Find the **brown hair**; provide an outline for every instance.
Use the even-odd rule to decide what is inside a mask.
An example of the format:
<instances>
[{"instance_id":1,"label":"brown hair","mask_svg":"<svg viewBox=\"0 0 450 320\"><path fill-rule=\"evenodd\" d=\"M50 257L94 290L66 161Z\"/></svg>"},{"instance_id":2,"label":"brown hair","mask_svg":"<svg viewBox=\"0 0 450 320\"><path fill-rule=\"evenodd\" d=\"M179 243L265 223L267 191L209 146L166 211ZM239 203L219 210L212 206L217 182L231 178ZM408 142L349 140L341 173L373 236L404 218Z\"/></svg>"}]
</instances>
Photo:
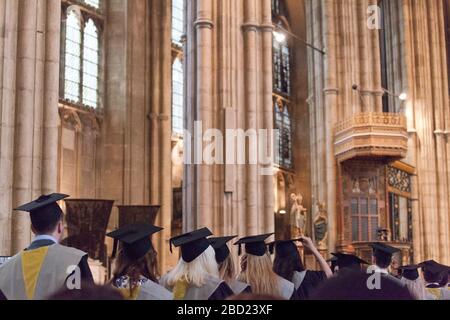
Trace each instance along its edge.
<instances>
[{"instance_id":1,"label":"brown hair","mask_svg":"<svg viewBox=\"0 0 450 320\"><path fill-rule=\"evenodd\" d=\"M112 284L121 277L128 276L132 282L139 280L141 276L142 276L152 281L157 282L159 276L157 260L157 254L152 245L150 250L142 257L136 260L131 259L125 254L123 250L120 251L116 260L113 275Z\"/></svg>"}]
</instances>

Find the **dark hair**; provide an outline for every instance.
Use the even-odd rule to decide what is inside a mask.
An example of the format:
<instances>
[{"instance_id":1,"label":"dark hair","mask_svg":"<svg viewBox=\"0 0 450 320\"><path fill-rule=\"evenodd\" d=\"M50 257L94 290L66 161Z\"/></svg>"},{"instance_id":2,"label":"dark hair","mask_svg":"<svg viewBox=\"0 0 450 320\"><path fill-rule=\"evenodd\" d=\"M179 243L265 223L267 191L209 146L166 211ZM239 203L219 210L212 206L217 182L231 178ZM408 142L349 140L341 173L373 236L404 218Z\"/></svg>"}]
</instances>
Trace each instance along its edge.
<instances>
[{"instance_id":1,"label":"dark hair","mask_svg":"<svg viewBox=\"0 0 450 320\"><path fill-rule=\"evenodd\" d=\"M300 255L297 250L293 250L291 254L287 255L280 255L276 249L275 253L275 257L273 265L273 270L275 273L289 281L292 281L293 276L295 271L300 272L304 271L305 269L301 259Z\"/></svg>"},{"instance_id":2,"label":"dark hair","mask_svg":"<svg viewBox=\"0 0 450 320\"><path fill-rule=\"evenodd\" d=\"M56 219L53 219L50 221L39 219L34 218L32 214L31 216L31 220L33 228L36 234L39 235L49 234L54 232L59 222L63 221L63 215Z\"/></svg>"},{"instance_id":3,"label":"dark hair","mask_svg":"<svg viewBox=\"0 0 450 320\"><path fill-rule=\"evenodd\" d=\"M426 282L431 283L438 283L443 286L446 286L448 281L448 272L446 271L438 273L429 271L426 267L422 269L423 271L423 275Z\"/></svg>"},{"instance_id":4,"label":"dark hair","mask_svg":"<svg viewBox=\"0 0 450 320\"><path fill-rule=\"evenodd\" d=\"M60 301L69 300L79 300L83 301L96 300L124 300L123 296L119 291L112 288L108 286L99 286L90 284L82 283L80 290L75 289L71 290L67 289L63 289L51 295L47 300L62 300Z\"/></svg>"},{"instance_id":5,"label":"dark hair","mask_svg":"<svg viewBox=\"0 0 450 320\"><path fill-rule=\"evenodd\" d=\"M392 256L381 253L376 252L373 254L376 259L376 265L381 268L384 269L388 268L391 264L392 258Z\"/></svg>"},{"instance_id":6,"label":"dark hair","mask_svg":"<svg viewBox=\"0 0 450 320\"><path fill-rule=\"evenodd\" d=\"M348 269L342 269L338 274L321 284L311 297L311 300L415 300L407 288L386 277L380 276L380 288L370 289L367 284L372 282L369 278L374 275L371 273L365 273L361 271L357 271Z\"/></svg>"},{"instance_id":7,"label":"dark hair","mask_svg":"<svg viewBox=\"0 0 450 320\"><path fill-rule=\"evenodd\" d=\"M136 260L131 259L127 256L123 250L120 251L117 258L115 268L113 275L112 283L123 276L128 276L133 281L137 281L142 276L154 282L158 282L157 278L159 275L158 271L157 254L152 244L150 250L142 257Z\"/></svg>"},{"instance_id":8,"label":"dark hair","mask_svg":"<svg viewBox=\"0 0 450 320\"><path fill-rule=\"evenodd\" d=\"M448 272L444 272L442 275L442 280L441 278L440 284L442 287L446 287L448 284L449 280L449 276Z\"/></svg>"}]
</instances>

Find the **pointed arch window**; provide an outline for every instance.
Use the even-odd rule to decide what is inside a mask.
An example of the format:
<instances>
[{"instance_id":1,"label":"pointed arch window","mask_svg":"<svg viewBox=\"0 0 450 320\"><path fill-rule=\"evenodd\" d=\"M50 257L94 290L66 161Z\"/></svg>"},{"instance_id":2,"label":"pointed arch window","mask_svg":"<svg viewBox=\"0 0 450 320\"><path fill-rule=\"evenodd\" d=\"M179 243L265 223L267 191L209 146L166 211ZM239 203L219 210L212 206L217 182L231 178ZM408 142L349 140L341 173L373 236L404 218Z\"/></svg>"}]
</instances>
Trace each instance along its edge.
<instances>
[{"instance_id":1,"label":"pointed arch window","mask_svg":"<svg viewBox=\"0 0 450 320\"><path fill-rule=\"evenodd\" d=\"M61 63L60 98L63 104L68 104L96 109L101 105L101 79L100 75L101 65L101 31L103 22L102 17L99 13L103 3L99 0L86 0L79 1L80 5L70 5L65 1L63 1L63 13L62 27L63 35L61 49Z\"/></svg>"},{"instance_id":2,"label":"pointed arch window","mask_svg":"<svg viewBox=\"0 0 450 320\"><path fill-rule=\"evenodd\" d=\"M275 163L282 168L289 169L293 169L292 134L292 122L290 110L291 78L291 53L287 36L274 31L273 44L273 84L274 106L274 126L277 131L275 157ZM272 0L272 17L274 25L278 25L283 29L290 30L288 16L285 1L281 0Z\"/></svg>"},{"instance_id":3,"label":"pointed arch window","mask_svg":"<svg viewBox=\"0 0 450 320\"><path fill-rule=\"evenodd\" d=\"M183 66L182 62L180 58L176 58L173 64L172 69L172 130L174 134L182 135L184 126L183 123L183 114L184 86L184 81Z\"/></svg>"},{"instance_id":4,"label":"pointed arch window","mask_svg":"<svg viewBox=\"0 0 450 320\"><path fill-rule=\"evenodd\" d=\"M172 43L180 47L182 46L182 39L184 32L184 0L172 0Z\"/></svg>"},{"instance_id":5,"label":"pointed arch window","mask_svg":"<svg viewBox=\"0 0 450 320\"><path fill-rule=\"evenodd\" d=\"M172 132L176 138L182 138L184 127L183 121L184 117L184 85L183 46L184 24L185 4L184 0L172 0L172 55L173 59L172 70Z\"/></svg>"},{"instance_id":6,"label":"pointed arch window","mask_svg":"<svg viewBox=\"0 0 450 320\"><path fill-rule=\"evenodd\" d=\"M273 38L273 71L274 91L279 94L282 94L289 97L291 92L291 82L290 49L287 37L276 31ZM290 29L288 23L288 19L285 2L281 0L272 0L272 9L273 23L281 27L281 29Z\"/></svg>"}]
</instances>

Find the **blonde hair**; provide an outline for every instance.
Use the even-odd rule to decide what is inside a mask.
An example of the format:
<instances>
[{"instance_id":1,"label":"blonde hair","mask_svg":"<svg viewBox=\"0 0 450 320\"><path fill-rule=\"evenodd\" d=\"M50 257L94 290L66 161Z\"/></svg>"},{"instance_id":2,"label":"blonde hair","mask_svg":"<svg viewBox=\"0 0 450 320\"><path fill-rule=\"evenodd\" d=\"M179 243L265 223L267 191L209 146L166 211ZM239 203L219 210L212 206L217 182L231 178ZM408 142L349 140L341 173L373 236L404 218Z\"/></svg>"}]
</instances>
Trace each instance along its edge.
<instances>
[{"instance_id":1,"label":"blonde hair","mask_svg":"<svg viewBox=\"0 0 450 320\"><path fill-rule=\"evenodd\" d=\"M420 278L419 278L415 280L410 280L403 277L401 280L406 286L412 296L417 300L427 300L427 293L425 285L422 279Z\"/></svg>"},{"instance_id":2,"label":"blonde hair","mask_svg":"<svg viewBox=\"0 0 450 320\"><path fill-rule=\"evenodd\" d=\"M251 286L253 294L262 294L279 296L281 295L281 291L279 286L278 277L275 273L272 268L272 262L269 253L267 253L262 257L247 254L242 258L247 259L246 268L241 273L238 278L238 280L249 284Z\"/></svg>"},{"instance_id":3,"label":"blonde hair","mask_svg":"<svg viewBox=\"0 0 450 320\"><path fill-rule=\"evenodd\" d=\"M181 258L173 270L172 270L161 279L162 284L167 288L174 288L178 281L183 281L190 285L201 287L206 283L206 279L208 275L219 278L219 272L217 263L215 259L215 251L210 245L202 254L193 261L188 263Z\"/></svg>"},{"instance_id":4,"label":"blonde hair","mask_svg":"<svg viewBox=\"0 0 450 320\"><path fill-rule=\"evenodd\" d=\"M220 278L224 280L226 282L232 282L236 277L236 270L234 262L232 257L230 253L225 260L218 265L219 269Z\"/></svg>"}]
</instances>

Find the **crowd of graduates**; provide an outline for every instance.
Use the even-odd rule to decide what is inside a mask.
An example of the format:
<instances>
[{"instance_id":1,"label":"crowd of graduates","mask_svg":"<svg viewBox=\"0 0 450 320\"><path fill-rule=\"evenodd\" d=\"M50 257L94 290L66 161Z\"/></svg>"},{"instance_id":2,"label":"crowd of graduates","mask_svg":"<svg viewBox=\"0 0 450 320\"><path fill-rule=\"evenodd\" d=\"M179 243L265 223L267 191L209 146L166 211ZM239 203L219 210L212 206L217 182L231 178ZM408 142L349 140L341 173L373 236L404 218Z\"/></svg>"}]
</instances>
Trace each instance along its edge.
<instances>
[{"instance_id":1,"label":"crowd of graduates","mask_svg":"<svg viewBox=\"0 0 450 320\"><path fill-rule=\"evenodd\" d=\"M0 266L0 300L253 300L450 300L449 276L450 268L432 260L416 265L400 266L394 275L390 273L393 255L399 250L384 243L374 243L371 263L351 254L333 253L333 258L327 261L321 255L310 238L304 237L297 239L266 242L273 234L256 235L237 239L237 236L215 237L208 228L199 229L170 239L170 246L180 247L181 256L175 267L163 276L158 274L157 253L151 242L152 235L162 231L160 227L144 224L131 224L106 235L114 240L113 258L114 266L112 277L106 286L95 286L89 266L87 254L77 249L59 245L63 232L63 212L56 202L68 196L60 194L51 194L16 209L30 213L32 230L37 235L30 246ZM303 247L314 255L320 271L306 270L298 249L299 241ZM230 251L232 245L238 246L240 263L236 263ZM81 286L74 285L77 275L80 279Z\"/></svg>"}]
</instances>

